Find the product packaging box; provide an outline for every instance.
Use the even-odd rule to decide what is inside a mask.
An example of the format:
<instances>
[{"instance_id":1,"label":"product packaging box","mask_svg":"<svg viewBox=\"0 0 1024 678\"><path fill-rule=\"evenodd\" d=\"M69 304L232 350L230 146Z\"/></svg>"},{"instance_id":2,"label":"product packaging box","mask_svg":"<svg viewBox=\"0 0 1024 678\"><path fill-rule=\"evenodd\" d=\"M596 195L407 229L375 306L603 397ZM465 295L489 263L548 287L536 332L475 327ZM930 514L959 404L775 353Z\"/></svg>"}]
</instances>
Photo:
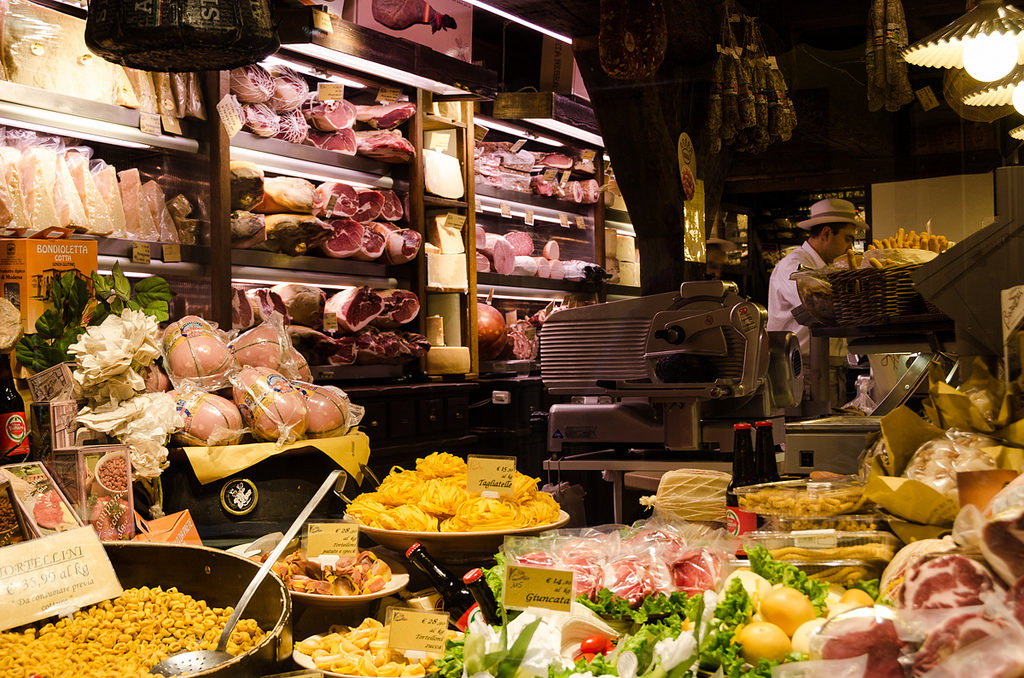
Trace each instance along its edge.
<instances>
[{"instance_id":1,"label":"product packaging box","mask_svg":"<svg viewBox=\"0 0 1024 678\"><path fill-rule=\"evenodd\" d=\"M52 458L53 475L70 500L82 521L91 524L101 539L109 541L131 539L135 533L130 452L128 447L123 445L91 446L54 450Z\"/></svg>"},{"instance_id":2,"label":"product packaging box","mask_svg":"<svg viewBox=\"0 0 1024 678\"><path fill-rule=\"evenodd\" d=\"M31 421L30 434L30 445L35 457L46 460L51 459L53 450L75 447L76 418L78 409L77 401L72 400L33 402L30 406Z\"/></svg>"},{"instance_id":3,"label":"product packaging box","mask_svg":"<svg viewBox=\"0 0 1024 678\"><path fill-rule=\"evenodd\" d=\"M68 400L74 398L74 383L71 369L75 363L64 362L29 376L27 382L33 401L40 403L51 401Z\"/></svg>"},{"instance_id":4,"label":"product packaging box","mask_svg":"<svg viewBox=\"0 0 1024 678\"><path fill-rule=\"evenodd\" d=\"M351 0L344 9L343 18L359 25L423 45L433 50L467 62L472 61L473 6L461 0L433 0L429 3L412 3L380 2L376 0Z\"/></svg>"},{"instance_id":5,"label":"product packaging box","mask_svg":"<svg viewBox=\"0 0 1024 678\"><path fill-rule=\"evenodd\" d=\"M0 547L30 539L32 536L26 525L25 520L20 511L9 480L5 477L0 477Z\"/></svg>"},{"instance_id":6,"label":"product packaging box","mask_svg":"<svg viewBox=\"0 0 1024 678\"><path fill-rule=\"evenodd\" d=\"M87 281L91 291L91 275L97 268L97 244L96 240L42 239L0 239L0 280L3 296L20 309L25 333L35 333L35 321L46 309L52 281L66 272L73 271Z\"/></svg>"},{"instance_id":7,"label":"product packaging box","mask_svg":"<svg viewBox=\"0 0 1024 678\"><path fill-rule=\"evenodd\" d=\"M540 90L575 96L590 101L581 73L575 61L572 46L549 36L545 36L542 43L541 70L539 80Z\"/></svg>"},{"instance_id":8,"label":"product packaging box","mask_svg":"<svg viewBox=\"0 0 1024 678\"><path fill-rule=\"evenodd\" d=\"M83 526L82 522L68 500L46 468L38 461L0 466L0 477L9 481L15 500L29 530L33 537L42 537Z\"/></svg>"},{"instance_id":9,"label":"product packaging box","mask_svg":"<svg viewBox=\"0 0 1024 678\"><path fill-rule=\"evenodd\" d=\"M159 518L147 521L136 513L136 519L139 526L139 533L134 537L134 541L142 541L202 546L202 542L189 510L187 509Z\"/></svg>"}]
</instances>

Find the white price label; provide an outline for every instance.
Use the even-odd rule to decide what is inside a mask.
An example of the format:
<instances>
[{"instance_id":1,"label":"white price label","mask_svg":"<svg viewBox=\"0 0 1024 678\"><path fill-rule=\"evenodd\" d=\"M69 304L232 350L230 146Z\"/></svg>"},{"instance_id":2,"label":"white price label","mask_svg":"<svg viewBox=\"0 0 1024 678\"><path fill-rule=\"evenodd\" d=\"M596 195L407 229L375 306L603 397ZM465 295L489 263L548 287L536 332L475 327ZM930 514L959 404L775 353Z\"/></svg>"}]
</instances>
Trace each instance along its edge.
<instances>
[{"instance_id":1,"label":"white price label","mask_svg":"<svg viewBox=\"0 0 1024 678\"><path fill-rule=\"evenodd\" d=\"M235 99L232 95L228 94L217 104L216 109L221 119L222 124L228 137L231 138L241 131L243 124L239 113L240 107Z\"/></svg>"},{"instance_id":2,"label":"white price label","mask_svg":"<svg viewBox=\"0 0 1024 678\"><path fill-rule=\"evenodd\" d=\"M571 177L571 169L563 171L560 179L560 183L563 184L567 183Z\"/></svg>"},{"instance_id":3,"label":"white price label","mask_svg":"<svg viewBox=\"0 0 1024 678\"><path fill-rule=\"evenodd\" d=\"M445 226L453 229L461 230L465 224L467 220L465 215L451 212L446 215Z\"/></svg>"},{"instance_id":4,"label":"white price label","mask_svg":"<svg viewBox=\"0 0 1024 678\"><path fill-rule=\"evenodd\" d=\"M345 84L326 82L320 82L317 88L317 97L319 101L343 100L344 96Z\"/></svg>"},{"instance_id":5,"label":"white price label","mask_svg":"<svg viewBox=\"0 0 1024 678\"><path fill-rule=\"evenodd\" d=\"M333 23L330 14L326 12L318 10L313 10L313 17L314 27L329 34L333 34Z\"/></svg>"},{"instance_id":6,"label":"white price label","mask_svg":"<svg viewBox=\"0 0 1024 678\"><path fill-rule=\"evenodd\" d=\"M477 141L483 141L489 131L489 129L476 123L474 130L474 136Z\"/></svg>"},{"instance_id":7,"label":"white price label","mask_svg":"<svg viewBox=\"0 0 1024 678\"><path fill-rule=\"evenodd\" d=\"M144 112L140 112L140 116L139 125L140 131L146 134L157 136L161 136L163 131L161 120L161 116Z\"/></svg>"},{"instance_id":8,"label":"white price label","mask_svg":"<svg viewBox=\"0 0 1024 678\"><path fill-rule=\"evenodd\" d=\"M532 209L528 209L525 211L524 222L526 225L531 226L534 224L534 212Z\"/></svg>"}]
</instances>

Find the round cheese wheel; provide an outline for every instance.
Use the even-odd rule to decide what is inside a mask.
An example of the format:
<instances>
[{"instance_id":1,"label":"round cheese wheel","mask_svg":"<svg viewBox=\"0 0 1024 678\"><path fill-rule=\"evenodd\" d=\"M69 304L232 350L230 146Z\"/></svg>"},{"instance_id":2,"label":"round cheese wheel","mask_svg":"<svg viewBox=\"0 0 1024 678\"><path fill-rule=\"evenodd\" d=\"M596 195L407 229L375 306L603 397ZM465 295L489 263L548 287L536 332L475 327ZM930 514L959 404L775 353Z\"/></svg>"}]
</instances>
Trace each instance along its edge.
<instances>
[{"instance_id":1,"label":"round cheese wheel","mask_svg":"<svg viewBox=\"0 0 1024 678\"><path fill-rule=\"evenodd\" d=\"M307 413L304 398L283 375L267 368L259 367L243 367L234 378L233 398L243 418L255 437L265 441L292 442L302 437L306 430L306 419Z\"/></svg>"},{"instance_id":2,"label":"round cheese wheel","mask_svg":"<svg viewBox=\"0 0 1024 678\"><path fill-rule=\"evenodd\" d=\"M263 324L240 335L229 344L230 351L241 366L264 367L275 371L279 370L286 355L286 347L282 345L282 338L277 329L267 324Z\"/></svg>"},{"instance_id":3,"label":"round cheese wheel","mask_svg":"<svg viewBox=\"0 0 1024 678\"><path fill-rule=\"evenodd\" d=\"M321 438L346 435L349 427L348 420L350 404L349 398L345 392L335 387L314 385L310 383L292 382L294 386L304 398L307 410L307 437L314 438Z\"/></svg>"},{"instance_id":4,"label":"round cheese wheel","mask_svg":"<svg viewBox=\"0 0 1024 678\"><path fill-rule=\"evenodd\" d=\"M175 436L175 440L183 445L204 446L227 445L237 444L243 435L243 427L241 415L237 407L231 401L217 395L191 389L184 392L171 392L175 399L177 412L181 415L184 424L182 428Z\"/></svg>"},{"instance_id":5,"label":"round cheese wheel","mask_svg":"<svg viewBox=\"0 0 1024 678\"><path fill-rule=\"evenodd\" d=\"M234 362L227 344L204 319L194 316L186 316L166 327L163 337L163 347L166 360L165 364L175 382L180 379L225 376L233 369Z\"/></svg>"}]
</instances>

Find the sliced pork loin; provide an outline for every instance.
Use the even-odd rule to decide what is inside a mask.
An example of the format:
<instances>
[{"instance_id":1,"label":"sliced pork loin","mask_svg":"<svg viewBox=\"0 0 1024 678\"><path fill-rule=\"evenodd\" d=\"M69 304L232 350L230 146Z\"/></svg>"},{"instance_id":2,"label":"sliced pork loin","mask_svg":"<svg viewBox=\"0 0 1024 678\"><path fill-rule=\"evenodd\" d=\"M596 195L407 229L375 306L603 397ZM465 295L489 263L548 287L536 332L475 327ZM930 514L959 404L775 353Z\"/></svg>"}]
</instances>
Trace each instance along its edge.
<instances>
[{"instance_id":1,"label":"sliced pork loin","mask_svg":"<svg viewBox=\"0 0 1024 678\"><path fill-rule=\"evenodd\" d=\"M372 321L373 326L383 329L393 329L410 322L418 316L420 309L420 303L416 293L407 290L395 289L377 290L384 302L384 309L379 316Z\"/></svg>"},{"instance_id":2,"label":"sliced pork loin","mask_svg":"<svg viewBox=\"0 0 1024 678\"><path fill-rule=\"evenodd\" d=\"M315 190L316 216L327 219L336 218L352 218L356 213L359 207L358 190L346 183L333 181L320 184Z\"/></svg>"},{"instance_id":3,"label":"sliced pork loin","mask_svg":"<svg viewBox=\"0 0 1024 678\"><path fill-rule=\"evenodd\" d=\"M476 269L478 273L486 273L491 271L491 263L487 256L480 251L476 251Z\"/></svg>"},{"instance_id":4,"label":"sliced pork loin","mask_svg":"<svg viewBox=\"0 0 1024 678\"><path fill-rule=\"evenodd\" d=\"M250 299L254 316L255 324L261 323L267 320L275 312L279 312L288 324L290 321L286 306L280 296L269 288L256 288L247 290L244 294Z\"/></svg>"},{"instance_id":5,"label":"sliced pork loin","mask_svg":"<svg viewBox=\"0 0 1024 678\"><path fill-rule=\"evenodd\" d=\"M358 193L358 207L356 212L352 218L357 221L364 223L376 220L380 216L384 203L384 197L380 192L373 190L360 190Z\"/></svg>"},{"instance_id":6,"label":"sliced pork loin","mask_svg":"<svg viewBox=\"0 0 1024 678\"><path fill-rule=\"evenodd\" d=\"M512 245L515 256L532 256L534 249L535 249L533 239L529 234L522 231L508 231L503 237Z\"/></svg>"},{"instance_id":7,"label":"sliced pork loin","mask_svg":"<svg viewBox=\"0 0 1024 678\"><path fill-rule=\"evenodd\" d=\"M320 101L315 93L312 93L303 106L301 111L311 127L322 132L332 132L351 128L356 120L356 108L346 100L338 100Z\"/></svg>"},{"instance_id":8,"label":"sliced pork loin","mask_svg":"<svg viewBox=\"0 0 1024 678\"><path fill-rule=\"evenodd\" d=\"M325 307L325 313L336 313L339 332L354 333L364 328L384 310L384 302L380 295L367 286L363 286L344 290L335 294L327 300Z\"/></svg>"},{"instance_id":9,"label":"sliced pork loin","mask_svg":"<svg viewBox=\"0 0 1024 678\"><path fill-rule=\"evenodd\" d=\"M495 234L488 233L485 238L484 247L480 249L490 260L494 272L504 275L511 275L515 267L515 255L513 247L503 236Z\"/></svg>"},{"instance_id":10,"label":"sliced pork loin","mask_svg":"<svg viewBox=\"0 0 1024 678\"><path fill-rule=\"evenodd\" d=\"M326 295L319 287L294 283L282 283L272 287L271 291L281 298L293 323L318 329L323 326L323 318Z\"/></svg>"},{"instance_id":11,"label":"sliced pork loin","mask_svg":"<svg viewBox=\"0 0 1024 678\"><path fill-rule=\"evenodd\" d=\"M356 106L356 119L376 129L389 129L407 120L415 114L416 106L409 102L395 102L381 105Z\"/></svg>"},{"instance_id":12,"label":"sliced pork loin","mask_svg":"<svg viewBox=\"0 0 1024 678\"><path fill-rule=\"evenodd\" d=\"M365 228L363 224L349 219L333 219L328 222L334 233L319 247L326 256L333 258L348 258L359 252L362 245Z\"/></svg>"},{"instance_id":13,"label":"sliced pork loin","mask_svg":"<svg viewBox=\"0 0 1024 678\"><path fill-rule=\"evenodd\" d=\"M388 221L398 221L403 218L405 213L402 202L394 191L388 190L379 191L385 199L381 210L380 217Z\"/></svg>"},{"instance_id":14,"label":"sliced pork loin","mask_svg":"<svg viewBox=\"0 0 1024 678\"><path fill-rule=\"evenodd\" d=\"M359 251L352 255L353 259L364 261L373 261L378 259L383 255L386 245L385 237L379 232L373 228L373 223L364 224L363 239Z\"/></svg>"},{"instance_id":15,"label":"sliced pork loin","mask_svg":"<svg viewBox=\"0 0 1024 678\"><path fill-rule=\"evenodd\" d=\"M247 329L256 324L255 317L255 312L252 300L247 296L244 287L232 284L232 329Z\"/></svg>"},{"instance_id":16,"label":"sliced pork loin","mask_svg":"<svg viewBox=\"0 0 1024 678\"><path fill-rule=\"evenodd\" d=\"M337 152L348 155L355 155L357 150L357 141L355 132L350 129L345 129L332 132L310 132L307 137L307 143L318 148Z\"/></svg>"}]
</instances>

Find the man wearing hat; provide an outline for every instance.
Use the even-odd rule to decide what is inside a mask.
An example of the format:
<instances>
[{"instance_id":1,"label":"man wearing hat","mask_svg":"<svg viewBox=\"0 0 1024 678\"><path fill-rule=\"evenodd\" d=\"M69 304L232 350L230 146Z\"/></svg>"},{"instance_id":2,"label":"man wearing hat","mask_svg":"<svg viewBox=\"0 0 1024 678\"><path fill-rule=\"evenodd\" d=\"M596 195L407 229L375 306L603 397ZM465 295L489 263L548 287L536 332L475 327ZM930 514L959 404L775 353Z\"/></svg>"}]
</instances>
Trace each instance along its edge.
<instances>
[{"instance_id":1,"label":"man wearing hat","mask_svg":"<svg viewBox=\"0 0 1024 678\"><path fill-rule=\"evenodd\" d=\"M792 331L798 338L804 359L809 356L810 329L797 321L793 315L793 309L801 305L796 282L790 279L791 274L802 268L821 268L831 263L853 246L856 232L864 224L856 219L856 209L851 202L840 199L822 199L811 206L809 219L799 222L798 226L809 233L808 240L785 256L775 267L770 277L768 300L768 330Z\"/></svg>"}]
</instances>

